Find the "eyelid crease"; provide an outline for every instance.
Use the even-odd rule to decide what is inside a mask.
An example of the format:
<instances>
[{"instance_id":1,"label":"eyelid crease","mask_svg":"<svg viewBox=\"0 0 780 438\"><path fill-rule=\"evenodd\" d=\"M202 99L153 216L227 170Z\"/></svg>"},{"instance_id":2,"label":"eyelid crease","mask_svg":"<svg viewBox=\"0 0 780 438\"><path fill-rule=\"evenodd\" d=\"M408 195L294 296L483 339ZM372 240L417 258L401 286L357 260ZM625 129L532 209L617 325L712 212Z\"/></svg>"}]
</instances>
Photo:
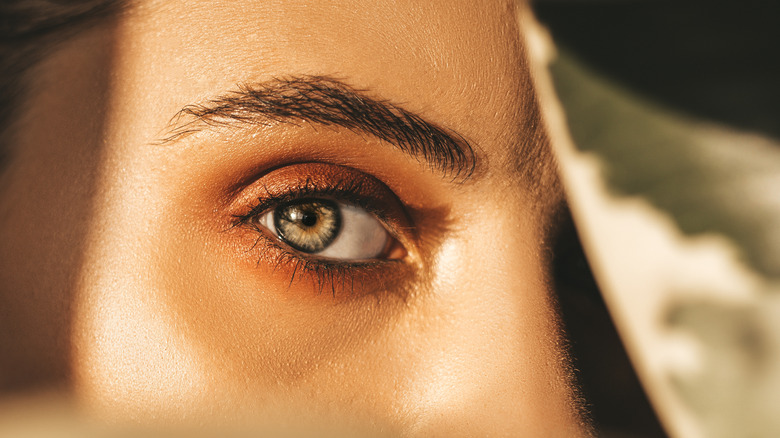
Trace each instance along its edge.
<instances>
[{"instance_id":1,"label":"eyelid crease","mask_svg":"<svg viewBox=\"0 0 780 438\"><path fill-rule=\"evenodd\" d=\"M287 78L279 78L260 83L239 85L237 90L202 103L185 106L171 119L163 137L157 144L169 143L209 127L240 126L267 126L279 123L298 125L303 122L327 126L341 126L359 134L365 133L391 144L403 152L426 163L454 181L464 182L471 178L477 168L478 158L472 146L463 136L453 131L438 126L390 102L371 98L362 90L355 89L336 79L325 76L294 76Z\"/></svg>"}]
</instances>

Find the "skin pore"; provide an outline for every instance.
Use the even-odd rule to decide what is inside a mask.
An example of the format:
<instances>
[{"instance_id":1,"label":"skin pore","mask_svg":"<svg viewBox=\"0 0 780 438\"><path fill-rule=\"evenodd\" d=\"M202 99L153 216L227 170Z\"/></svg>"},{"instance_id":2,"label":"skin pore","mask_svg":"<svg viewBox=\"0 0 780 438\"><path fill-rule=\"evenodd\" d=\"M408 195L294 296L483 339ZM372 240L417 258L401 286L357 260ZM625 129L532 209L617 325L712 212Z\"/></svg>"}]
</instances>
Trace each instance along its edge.
<instances>
[{"instance_id":1,"label":"skin pore","mask_svg":"<svg viewBox=\"0 0 780 438\"><path fill-rule=\"evenodd\" d=\"M30 92L14 130L13 152L2 177L0 279L8 357L0 362L6 381L60 380L86 411L114 420L196 422L206 419L272 418L278 412L356 419L374 428L408 436L575 436L588 434L575 399L549 279L546 241L559 196L539 125L517 25L518 4L501 1L424 2L380 1L201 2L138 0L117 15L62 42L27 74ZM377 247L370 251L343 241L339 251L307 255L279 237L280 215L305 201L341 218L343 228L373 230ZM288 238L306 239L311 231L286 228Z\"/></svg>"}]
</instances>

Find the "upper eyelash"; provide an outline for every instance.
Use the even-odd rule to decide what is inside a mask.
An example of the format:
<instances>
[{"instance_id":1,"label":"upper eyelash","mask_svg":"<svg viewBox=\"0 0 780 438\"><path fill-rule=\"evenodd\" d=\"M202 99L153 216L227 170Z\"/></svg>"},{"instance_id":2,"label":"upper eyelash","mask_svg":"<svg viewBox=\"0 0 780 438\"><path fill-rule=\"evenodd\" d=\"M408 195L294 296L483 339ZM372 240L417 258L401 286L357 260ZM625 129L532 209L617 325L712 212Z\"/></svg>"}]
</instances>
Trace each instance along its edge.
<instances>
[{"instance_id":1,"label":"upper eyelash","mask_svg":"<svg viewBox=\"0 0 780 438\"><path fill-rule=\"evenodd\" d=\"M236 226L242 226L253 225L252 220L262 215L273 207L302 198L313 197L329 197L339 201L343 201L365 209L375 215L378 219L387 225L386 214L368 198L359 194L363 186L362 182L353 180L340 180L322 187L310 178L298 185L287 188L284 193L274 195L264 186L265 196L260 197L248 213L234 216Z\"/></svg>"}]
</instances>

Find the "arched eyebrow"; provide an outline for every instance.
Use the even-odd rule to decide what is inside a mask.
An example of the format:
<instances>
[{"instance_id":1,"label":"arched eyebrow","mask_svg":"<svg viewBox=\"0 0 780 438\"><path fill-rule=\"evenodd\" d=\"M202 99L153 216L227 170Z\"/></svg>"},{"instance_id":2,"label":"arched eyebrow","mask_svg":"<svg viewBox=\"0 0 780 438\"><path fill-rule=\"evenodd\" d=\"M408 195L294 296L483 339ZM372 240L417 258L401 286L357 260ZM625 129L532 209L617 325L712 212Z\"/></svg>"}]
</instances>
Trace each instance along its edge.
<instances>
[{"instance_id":1,"label":"arched eyebrow","mask_svg":"<svg viewBox=\"0 0 780 438\"><path fill-rule=\"evenodd\" d=\"M426 162L429 166L454 179L468 180L476 168L477 158L473 148L465 138L456 132L439 126L391 102L369 97L364 90L358 90L338 80L324 76L299 76L240 85L237 90L204 102L185 106L172 119L160 143L169 143L188 135L209 128L254 125L266 126L277 123L298 124L302 122L325 126L340 126L360 134L367 134L384 141L416 159Z\"/></svg>"}]
</instances>

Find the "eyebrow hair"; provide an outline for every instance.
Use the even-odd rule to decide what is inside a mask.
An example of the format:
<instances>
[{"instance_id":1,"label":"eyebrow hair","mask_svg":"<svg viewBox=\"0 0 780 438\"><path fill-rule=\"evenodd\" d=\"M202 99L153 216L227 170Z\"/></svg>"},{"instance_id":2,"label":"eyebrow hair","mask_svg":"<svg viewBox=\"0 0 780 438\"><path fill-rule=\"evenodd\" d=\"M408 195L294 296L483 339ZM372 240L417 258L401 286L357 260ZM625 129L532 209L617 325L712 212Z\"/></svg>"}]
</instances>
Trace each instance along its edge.
<instances>
[{"instance_id":1,"label":"eyebrow hair","mask_svg":"<svg viewBox=\"0 0 780 438\"><path fill-rule=\"evenodd\" d=\"M388 101L369 97L364 90L358 90L336 79L324 76L298 76L257 83L239 85L238 90L198 104L187 105L172 118L165 136L159 143L172 142L184 136L212 127L243 125L257 125L266 126L276 123L288 123L296 125L302 122L326 126L340 126L359 134L367 134L389 143L410 156L426 162L429 166L454 179L461 178L465 181L473 174L477 163L477 157L472 147L464 137L453 131L439 126Z\"/></svg>"}]
</instances>

